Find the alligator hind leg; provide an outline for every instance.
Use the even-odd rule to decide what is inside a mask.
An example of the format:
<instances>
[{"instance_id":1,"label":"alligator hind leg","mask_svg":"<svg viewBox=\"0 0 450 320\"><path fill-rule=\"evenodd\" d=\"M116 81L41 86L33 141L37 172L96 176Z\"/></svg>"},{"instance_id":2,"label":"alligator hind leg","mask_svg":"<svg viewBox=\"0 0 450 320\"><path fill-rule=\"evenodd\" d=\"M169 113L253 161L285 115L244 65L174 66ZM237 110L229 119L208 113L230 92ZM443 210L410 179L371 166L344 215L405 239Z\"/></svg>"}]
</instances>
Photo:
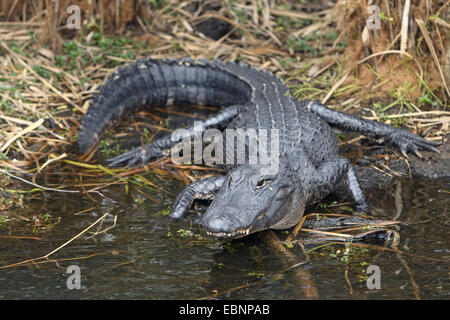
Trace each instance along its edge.
<instances>
[{"instance_id":1,"label":"alligator hind leg","mask_svg":"<svg viewBox=\"0 0 450 320\"><path fill-rule=\"evenodd\" d=\"M169 215L172 218L179 219L183 217L186 212L190 209L195 199L209 200L213 198L216 193L220 188L224 182L227 176L215 176L196 181L191 184L184 189L176 198L174 202L173 206Z\"/></svg>"},{"instance_id":2,"label":"alligator hind leg","mask_svg":"<svg viewBox=\"0 0 450 320\"><path fill-rule=\"evenodd\" d=\"M136 148L128 152L122 154L113 158L105 160L110 163L109 164L110 167L117 167L122 165L126 163L126 167L130 167L139 164L139 163L143 165L151 160L157 159L166 156L170 155L170 148L175 144L172 140L170 135L167 135L162 138L155 141L147 145Z\"/></svg>"},{"instance_id":3,"label":"alligator hind leg","mask_svg":"<svg viewBox=\"0 0 450 320\"><path fill-rule=\"evenodd\" d=\"M130 167L136 165L143 165L151 160L157 159L166 156L170 155L170 149L180 141L176 139L172 140L172 135L169 134L147 145L137 148L113 158L106 160L111 163L109 165L112 167L120 166L126 163L126 167ZM238 106L231 106L222 110L212 117L202 122L201 130L197 133L195 125L183 131L187 134L187 137L178 137L179 139L184 138L192 138L195 134L202 133L207 129L219 126L225 127L228 124L235 118L238 113Z\"/></svg>"},{"instance_id":4,"label":"alligator hind leg","mask_svg":"<svg viewBox=\"0 0 450 320\"><path fill-rule=\"evenodd\" d=\"M354 200L356 211L361 213L365 213L369 211L369 207L363 192L360 187L355 174L353 167L348 159L338 156L324 161L323 161L317 169L317 174L313 179L312 184L315 188L313 191L313 201L319 201L333 191L340 179L346 177L348 188Z\"/></svg>"},{"instance_id":5,"label":"alligator hind leg","mask_svg":"<svg viewBox=\"0 0 450 320\"><path fill-rule=\"evenodd\" d=\"M419 152L419 148L427 151L440 152L434 147L439 145L442 143L428 141L419 136L414 134L407 130L400 129L380 122L360 118L353 115L344 113L331 109L324 105L314 101L306 100L297 102L298 106L308 109L311 112L315 114L328 123L345 130L355 131L374 138L384 138L387 143L395 147L407 158L407 152L412 152L420 158L423 158Z\"/></svg>"}]
</instances>

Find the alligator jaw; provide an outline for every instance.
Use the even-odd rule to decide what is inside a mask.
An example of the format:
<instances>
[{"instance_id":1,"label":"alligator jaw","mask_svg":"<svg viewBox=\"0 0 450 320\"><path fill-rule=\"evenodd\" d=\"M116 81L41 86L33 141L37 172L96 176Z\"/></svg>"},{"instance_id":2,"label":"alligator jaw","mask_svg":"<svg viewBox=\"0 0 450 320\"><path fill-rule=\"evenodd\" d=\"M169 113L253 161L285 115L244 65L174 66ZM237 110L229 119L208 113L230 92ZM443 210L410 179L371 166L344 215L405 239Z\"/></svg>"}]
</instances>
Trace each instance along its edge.
<instances>
[{"instance_id":1,"label":"alligator jaw","mask_svg":"<svg viewBox=\"0 0 450 320\"><path fill-rule=\"evenodd\" d=\"M228 232L216 232L206 231L207 235L219 238L238 238L243 237L249 234L250 232L251 227L244 229L239 229L234 231Z\"/></svg>"}]
</instances>

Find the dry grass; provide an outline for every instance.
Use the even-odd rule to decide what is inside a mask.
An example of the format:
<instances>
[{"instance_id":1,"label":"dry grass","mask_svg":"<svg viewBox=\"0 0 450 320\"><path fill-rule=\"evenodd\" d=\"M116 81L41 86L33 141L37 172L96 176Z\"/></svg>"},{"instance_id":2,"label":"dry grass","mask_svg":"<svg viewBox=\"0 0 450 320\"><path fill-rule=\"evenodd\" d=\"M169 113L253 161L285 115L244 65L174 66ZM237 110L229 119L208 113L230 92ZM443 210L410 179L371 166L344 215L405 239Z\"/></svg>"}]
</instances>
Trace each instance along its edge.
<instances>
[{"instance_id":1,"label":"dry grass","mask_svg":"<svg viewBox=\"0 0 450 320\"><path fill-rule=\"evenodd\" d=\"M422 1L419 7L411 6L411 19L402 20L404 11L400 1L379 1L384 17L381 30L366 30L364 22L367 18L367 1L338 1L335 7L314 9L310 2L254 0L250 1L206 1L198 2L169 0L145 1L95 1L72 1L83 9L83 29L75 33L65 27L67 1L23 1L7 0L0 9L0 166L19 172L31 174L31 182L43 175L64 180L64 184L86 191L95 190L116 183L128 184L127 176L133 175L135 182L158 190L158 185L136 174L152 169L156 175L170 175L187 183L195 178L194 167L170 165L167 160L162 171L160 162L151 163L144 168L129 170L111 170L101 166L88 164L98 160L93 154L83 159L78 158L75 146L80 119L86 111L92 94L116 66L143 57L161 58L182 57L234 60L238 59L273 72L287 81L296 97L321 100L351 112L361 113L362 108L374 104L374 108L366 109L372 118L406 126L431 139L438 139L449 131L448 86L445 77L449 62L447 13L449 1ZM212 17L229 23L230 29L216 41L196 31L200 24ZM147 111L141 115L149 118L154 129L151 136L159 130L167 130L163 118ZM106 157L111 151L106 143L99 147ZM139 131L145 125L137 120L132 124ZM99 178L111 178L99 184Z\"/></svg>"}]
</instances>

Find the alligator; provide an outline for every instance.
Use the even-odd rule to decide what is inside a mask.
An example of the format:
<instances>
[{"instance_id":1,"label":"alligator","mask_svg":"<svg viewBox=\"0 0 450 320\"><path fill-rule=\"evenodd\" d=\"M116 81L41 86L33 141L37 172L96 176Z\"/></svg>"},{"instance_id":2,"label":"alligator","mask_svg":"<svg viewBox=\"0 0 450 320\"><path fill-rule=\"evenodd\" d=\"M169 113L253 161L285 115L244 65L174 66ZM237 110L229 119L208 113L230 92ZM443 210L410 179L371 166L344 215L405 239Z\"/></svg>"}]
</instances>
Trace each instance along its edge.
<instances>
[{"instance_id":1,"label":"alligator","mask_svg":"<svg viewBox=\"0 0 450 320\"><path fill-rule=\"evenodd\" d=\"M78 144L82 154L92 150L105 130L117 123L125 114L150 107L161 107L175 105L198 105L222 107L218 113L203 121L200 134L208 129L234 129L277 130L279 138L278 170L274 174L261 170L267 163L226 164L226 175L209 177L195 181L188 186L176 197L169 216L176 219L184 218L197 198L212 200L205 213L197 219L209 235L221 238L236 238L267 229L287 229L297 224L303 215L306 207L320 201L332 192L343 180L353 198L356 212L369 212L369 206L357 180L354 169L350 161L338 154L338 142L331 126L358 132L372 138L382 139L389 145L398 149L405 157L410 152L420 157L419 150L439 152L436 148L441 143L429 141L408 131L379 122L361 118L334 110L318 102L309 100L298 101L289 94L289 89L283 81L271 73L241 63L185 58L180 60L172 59L163 60L145 59L117 68L94 96L80 127ZM168 135L108 160L110 166L136 166L169 155L171 150L179 141ZM193 126L186 130L188 136L194 137L196 131Z\"/></svg>"}]
</instances>

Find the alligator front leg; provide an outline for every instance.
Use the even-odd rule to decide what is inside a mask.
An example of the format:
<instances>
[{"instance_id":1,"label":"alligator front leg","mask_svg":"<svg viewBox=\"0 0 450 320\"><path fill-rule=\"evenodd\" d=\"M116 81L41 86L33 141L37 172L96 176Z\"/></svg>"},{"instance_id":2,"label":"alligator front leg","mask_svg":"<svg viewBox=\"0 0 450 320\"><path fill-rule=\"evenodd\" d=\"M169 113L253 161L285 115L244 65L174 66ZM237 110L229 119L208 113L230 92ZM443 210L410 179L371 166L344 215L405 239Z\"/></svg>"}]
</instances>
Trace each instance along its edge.
<instances>
[{"instance_id":1,"label":"alligator front leg","mask_svg":"<svg viewBox=\"0 0 450 320\"><path fill-rule=\"evenodd\" d=\"M353 167L348 159L338 156L323 161L317 169L317 175L314 176L311 183L313 187L313 202L319 201L331 193L336 186L340 179L346 177L349 190L354 200L356 211L361 213L365 213L369 211L369 207L365 198L364 194L359 185Z\"/></svg>"},{"instance_id":2,"label":"alligator front leg","mask_svg":"<svg viewBox=\"0 0 450 320\"><path fill-rule=\"evenodd\" d=\"M150 161L166 156L170 155L170 149L178 143L178 140L173 140L171 135L169 134L147 145L137 148L113 158L106 160L111 163L109 164L112 168L126 164L128 168L135 165L143 165ZM198 129L193 126L189 128L185 131L188 136L184 138L193 138L195 134L203 134L207 129L219 126L224 127L234 119L238 113L238 106L231 106L222 110L212 117L204 121L200 131L195 131Z\"/></svg>"},{"instance_id":3,"label":"alligator front leg","mask_svg":"<svg viewBox=\"0 0 450 320\"><path fill-rule=\"evenodd\" d=\"M191 207L195 199L208 200L213 199L216 193L220 188L224 182L227 176L215 176L196 181L191 184L184 189L176 198L174 202L173 206L169 215L172 218L179 219L183 217L188 211Z\"/></svg>"},{"instance_id":4,"label":"alligator front leg","mask_svg":"<svg viewBox=\"0 0 450 320\"><path fill-rule=\"evenodd\" d=\"M380 122L364 119L348 114L331 109L324 105L314 101L306 100L297 102L298 106L308 109L311 112L317 115L325 121L342 129L351 131L355 131L374 138L384 138L387 144L396 147L407 158L407 152L412 152L420 158L423 158L419 152L419 148L427 151L440 152L434 147L439 145L442 143L428 141L414 134L407 130L400 129Z\"/></svg>"}]
</instances>

